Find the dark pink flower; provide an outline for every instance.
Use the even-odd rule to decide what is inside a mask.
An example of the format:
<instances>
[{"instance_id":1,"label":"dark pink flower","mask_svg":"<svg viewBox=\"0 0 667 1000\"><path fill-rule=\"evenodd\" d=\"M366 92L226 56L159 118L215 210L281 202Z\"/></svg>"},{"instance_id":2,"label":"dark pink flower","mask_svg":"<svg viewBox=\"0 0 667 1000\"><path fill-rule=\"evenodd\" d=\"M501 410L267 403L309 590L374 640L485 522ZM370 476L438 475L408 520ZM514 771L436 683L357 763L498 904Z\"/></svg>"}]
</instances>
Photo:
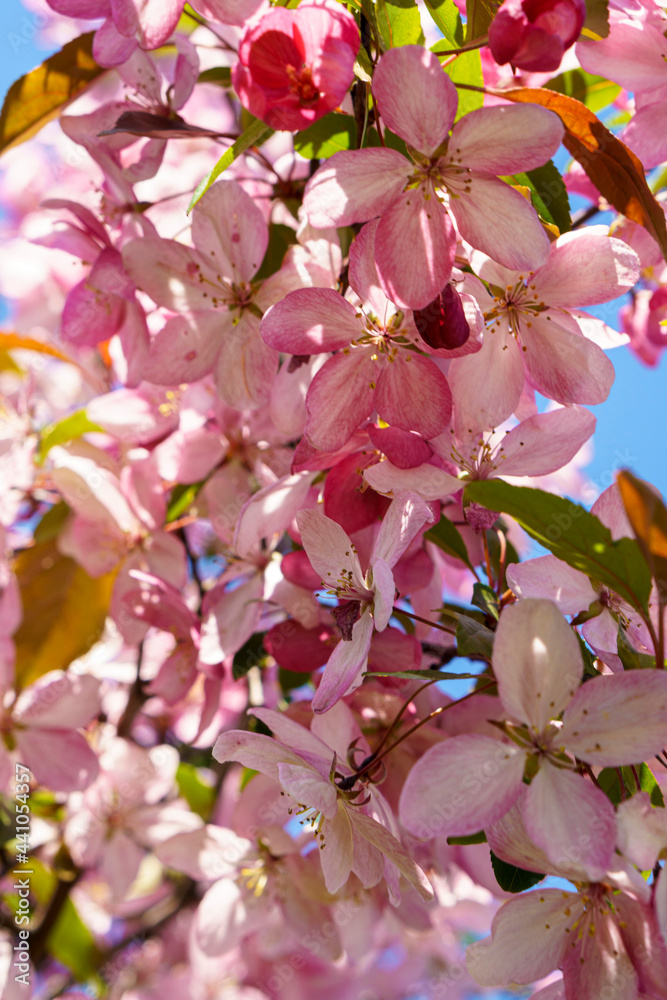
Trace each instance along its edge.
<instances>
[{"instance_id":1,"label":"dark pink flower","mask_svg":"<svg viewBox=\"0 0 667 1000\"><path fill-rule=\"evenodd\" d=\"M305 128L340 104L347 92L353 77L353 68L359 45L359 33L353 17L334 0L307 0L295 10L277 7L246 29L239 47L240 60L233 69L233 83L240 100L248 110L273 128L292 131Z\"/></svg>"},{"instance_id":2,"label":"dark pink flower","mask_svg":"<svg viewBox=\"0 0 667 1000\"><path fill-rule=\"evenodd\" d=\"M494 60L500 64L510 63L517 68L535 72L557 70L560 64L564 53L579 37L586 15L585 0L504 0L489 29L489 44Z\"/></svg>"}]
</instances>

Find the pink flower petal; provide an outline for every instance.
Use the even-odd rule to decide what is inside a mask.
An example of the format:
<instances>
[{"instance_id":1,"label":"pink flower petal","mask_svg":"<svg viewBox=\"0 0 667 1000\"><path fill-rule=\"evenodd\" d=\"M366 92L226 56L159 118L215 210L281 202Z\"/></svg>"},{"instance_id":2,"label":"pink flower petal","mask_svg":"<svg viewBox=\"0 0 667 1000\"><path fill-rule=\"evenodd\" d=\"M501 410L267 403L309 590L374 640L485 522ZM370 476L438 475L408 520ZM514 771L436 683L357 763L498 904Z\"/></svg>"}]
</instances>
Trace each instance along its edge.
<instances>
[{"instance_id":1,"label":"pink flower petal","mask_svg":"<svg viewBox=\"0 0 667 1000\"><path fill-rule=\"evenodd\" d=\"M594 678L581 688L566 709L558 740L580 758L597 766L619 766L644 761L662 749L667 739L667 673L655 670L642 670Z\"/></svg>"},{"instance_id":2,"label":"pink flower petal","mask_svg":"<svg viewBox=\"0 0 667 1000\"><path fill-rule=\"evenodd\" d=\"M579 308L608 301L629 290L639 278L640 262L636 253L623 241L611 238L599 231L603 227L594 227L598 231L575 230L560 237L551 247L547 262L536 272L531 281L540 297L552 307L562 307L575 306Z\"/></svg>"},{"instance_id":3,"label":"pink flower petal","mask_svg":"<svg viewBox=\"0 0 667 1000\"><path fill-rule=\"evenodd\" d=\"M274 349L296 355L309 355L333 351L346 347L362 333L362 326L353 306L334 290L326 288L303 288L291 292L266 314L260 324L261 335L266 343Z\"/></svg>"},{"instance_id":4,"label":"pink flower petal","mask_svg":"<svg viewBox=\"0 0 667 1000\"><path fill-rule=\"evenodd\" d=\"M493 919L490 938L475 943L466 950L466 963L472 976L481 986L501 986L513 983L528 984L543 977L560 965L571 937L568 931L581 913L582 907L577 893L568 893L555 889L538 889L505 903Z\"/></svg>"},{"instance_id":5,"label":"pink flower petal","mask_svg":"<svg viewBox=\"0 0 667 1000\"><path fill-rule=\"evenodd\" d=\"M351 641L341 641L334 650L325 668L324 674L312 702L313 712L322 713L327 711L348 692L351 687L356 687L361 680L361 675L366 665L373 629L373 621L369 613L363 613L353 626Z\"/></svg>"},{"instance_id":6,"label":"pink flower petal","mask_svg":"<svg viewBox=\"0 0 667 1000\"><path fill-rule=\"evenodd\" d=\"M404 45L385 52L378 62L373 79L373 93L379 105L381 116L386 125L416 150L430 156L445 139L453 123L458 104L456 88L443 70L436 55L418 45Z\"/></svg>"},{"instance_id":7,"label":"pink flower petal","mask_svg":"<svg viewBox=\"0 0 667 1000\"><path fill-rule=\"evenodd\" d=\"M457 425L485 428L496 427L510 416L516 409L519 403L524 384L524 369L521 352L515 339L503 329L495 331L486 330L481 350L473 355L454 360L449 368L448 379L454 398ZM484 386L484 392L480 393L479 386Z\"/></svg>"},{"instance_id":8,"label":"pink flower petal","mask_svg":"<svg viewBox=\"0 0 667 1000\"><path fill-rule=\"evenodd\" d=\"M410 544L419 530L428 522L433 522L433 514L429 506L419 496L409 495L395 500L390 506L384 518L372 552L371 560L373 564L379 559L383 559L389 567L395 566Z\"/></svg>"},{"instance_id":9,"label":"pink flower petal","mask_svg":"<svg viewBox=\"0 0 667 1000\"><path fill-rule=\"evenodd\" d=\"M303 204L311 225L319 229L331 226L344 226L366 221L380 215L402 191L412 170L411 164L399 153L391 149L379 148L336 153L315 174L306 186Z\"/></svg>"},{"instance_id":10,"label":"pink flower petal","mask_svg":"<svg viewBox=\"0 0 667 1000\"><path fill-rule=\"evenodd\" d=\"M268 346L261 337L259 317L245 309L236 323L231 322L225 330L215 370L215 382L220 395L228 405L238 410L258 408L268 401L273 381L278 369L279 359L278 353ZM222 328L222 319L228 319L218 314L218 326Z\"/></svg>"},{"instance_id":11,"label":"pink flower petal","mask_svg":"<svg viewBox=\"0 0 667 1000\"><path fill-rule=\"evenodd\" d=\"M516 564L507 567L507 581L515 595L521 599L532 598L546 599L554 602L563 615L574 615L588 609L598 596L586 575L551 555L547 555Z\"/></svg>"},{"instance_id":12,"label":"pink flower petal","mask_svg":"<svg viewBox=\"0 0 667 1000\"><path fill-rule=\"evenodd\" d=\"M405 431L415 431L425 438L435 437L449 425L452 412L452 396L446 378L433 361L416 353L399 350L390 363L383 364L377 383L375 406L380 417L387 423Z\"/></svg>"},{"instance_id":13,"label":"pink flower petal","mask_svg":"<svg viewBox=\"0 0 667 1000\"><path fill-rule=\"evenodd\" d=\"M319 853L326 887L329 893L336 893L345 885L352 869L354 857L352 829L348 812L341 803L338 807L337 815L331 819L326 820L323 829L325 837L324 843Z\"/></svg>"},{"instance_id":14,"label":"pink flower petal","mask_svg":"<svg viewBox=\"0 0 667 1000\"><path fill-rule=\"evenodd\" d=\"M387 460L372 466L364 471L364 478L374 490L385 495L398 497L403 492L413 493L428 501L440 499L458 492L462 487L461 481L437 467L425 463L414 469L399 469Z\"/></svg>"},{"instance_id":15,"label":"pink flower petal","mask_svg":"<svg viewBox=\"0 0 667 1000\"><path fill-rule=\"evenodd\" d=\"M337 794L333 784L320 775L310 767L287 763L278 764L279 780L285 792L294 798L297 803L312 807L329 819L335 818L338 811L338 803Z\"/></svg>"},{"instance_id":16,"label":"pink flower petal","mask_svg":"<svg viewBox=\"0 0 667 1000\"><path fill-rule=\"evenodd\" d=\"M432 192L427 196L422 188L407 191L395 198L384 211L376 232L375 253L377 270L383 289L391 301L402 307L423 308L435 299L449 279L454 261L456 242L452 225L447 212ZM406 247L411 249L406 255Z\"/></svg>"},{"instance_id":17,"label":"pink flower petal","mask_svg":"<svg viewBox=\"0 0 667 1000\"><path fill-rule=\"evenodd\" d=\"M466 115L454 126L450 143L450 151L466 166L477 172L498 176L515 174L541 166L556 152L561 142L564 130L560 118L552 112L539 106L513 105L478 109Z\"/></svg>"},{"instance_id":18,"label":"pink flower petal","mask_svg":"<svg viewBox=\"0 0 667 1000\"><path fill-rule=\"evenodd\" d=\"M348 354L340 353L329 359L313 380L308 391L306 402L308 417L306 428L306 436L315 448L321 451L335 452L344 446L361 423L371 415L374 406L376 366L371 359L369 349L354 349Z\"/></svg>"},{"instance_id":19,"label":"pink flower petal","mask_svg":"<svg viewBox=\"0 0 667 1000\"><path fill-rule=\"evenodd\" d=\"M549 240L535 211L522 195L507 184L494 178L473 173L464 175L454 183L451 179L447 179L454 195L450 200L450 209L455 218L462 237L474 247L506 267L517 270L539 267L547 258L549 251Z\"/></svg>"},{"instance_id":20,"label":"pink flower petal","mask_svg":"<svg viewBox=\"0 0 667 1000\"><path fill-rule=\"evenodd\" d=\"M498 681L498 692L503 705L517 719L529 723L535 732L542 733L551 719L557 718L578 689L583 673L583 663L576 635L553 603L549 601L529 599L506 608L502 615L497 629L493 653L493 668Z\"/></svg>"},{"instance_id":21,"label":"pink flower petal","mask_svg":"<svg viewBox=\"0 0 667 1000\"><path fill-rule=\"evenodd\" d=\"M208 282L200 280L200 276L214 276L205 258L196 251L174 241L147 237L128 242L123 248L123 262L126 270L138 288L143 289L156 303L179 313L215 308L216 303L215 289Z\"/></svg>"},{"instance_id":22,"label":"pink flower petal","mask_svg":"<svg viewBox=\"0 0 667 1000\"><path fill-rule=\"evenodd\" d=\"M58 729L40 729L32 727L24 730L17 730L14 734L21 761L32 771L39 782L49 788L61 792L81 791L89 786L97 777L99 770L98 758L81 734L75 731Z\"/></svg>"},{"instance_id":23,"label":"pink flower petal","mask_svg":"<svg viewBox=\"0 0 667 1000\"><path fill-rule=\"evenodd\" d=\"M192 239L201 254L215 263L217 272L235 283L249 282L261 265L268 245L269 233L263 213L252 198L234 181L222 181L214 184L204 195L193 210Z\"/></svg>"},{"instance_id":24,"label":"pink flower petal","mask_svg":"<svg viewBox=\"0 0 667 1000\"><path fill-rule=\"evenodd\" d=\"M212 311L172 317L152 340L142 371L142 376L154 384L172 386L184 382L195 382L211 372L220 349L225 326L231 329L231 318Z\"/></svg>"},{"instance_id":25,"label":"pink flower petal","mask_svg":"<svg viewBox=\"0 0 667 1000\"><path fill-rule=\"evenodd\" d=\"M311 563L324 585L329 588L363 586L363 577L356 549L343 529L338 523L325 515L317 507L299 511L296 516L304 547Z\"/></svg>"},{"instance_id":26,"label":"pink flower petal","mask_svg":"<svg viewBox=\"0 0 667 1000\"><path fill-rule=\"evenodd\" d=\"M537 774L532 780L525 797L523 807L523 818L529 835L558 869L576 865L584 869L592 881L599 881L611 866L615 844L616 828L614 808L605 794L590 781L571 771L543 762Z\"/></svg>"},{"instance_id":27,"label":"pink flower petal","mask_svg":"<svg viewBox=\"0 0 667 1000\"><path fill-rule=\"evenodd\" d=\"M392 864L396 866L401 873L417 891L424 900L429 901L433 898L433 889L423 872L392 834L385 827L368 816L360 812L353 812L351 816L354 829L365 839L378 848L384 857Z\"/></svg>"},{"instance_id":28,"label":"pink flower petal","mask_svg":"<svg viewBox=\"0 0 667 1000\"><path fill-rule=\"evenodd\" d=\"M219 762L236 761L277 781L279 777L278 766L283 763L291 763L297 766L303 766L303 760L292 751L271 737L256 733L241 731L229 731L219 736L212 750L213 757Z\"/></svg>"},{"instance_id":29,"label":"pink flower petal","mask_svg":"<svg viewBox=\"0 0 667 1000\"><path fill-rule=\"evenodd\" d=\"M400 797L399 810L401 821L410 832L423 839L453 835L462 836L472 834L492 823L511 807L522 787L525 754L516 747L485 736L457 736L431 747L417 762L408 775Z\"/></svg>"},{"instance_id":30,"label":"pink flower petal","mask_svg":"<svg viewBox=\"0 0 667 1000\"><path fill-rule=\"evenodd\" d=\"M614 367L604 352L575 329L573 320L564 313L548 311L535 316L530 330L524 330L523 322L521 337L526 367L535 386L542 394L562 404L574 403L592 405L604 402L607 398L614 380Z\"/></svg>"},{"instance_id":31,"label":"pink flower petal","mask_svg":"<svg viewBox=\"0 0 667 1000\"><path fill-rule=\"evenodd\" d=\"M595 431L596 419L589 411L577 406L571 406L532 416L513 429L503 438L500 471L503 476L542 476L556 471L568 463Z\"/></svg>"}]
</instances>

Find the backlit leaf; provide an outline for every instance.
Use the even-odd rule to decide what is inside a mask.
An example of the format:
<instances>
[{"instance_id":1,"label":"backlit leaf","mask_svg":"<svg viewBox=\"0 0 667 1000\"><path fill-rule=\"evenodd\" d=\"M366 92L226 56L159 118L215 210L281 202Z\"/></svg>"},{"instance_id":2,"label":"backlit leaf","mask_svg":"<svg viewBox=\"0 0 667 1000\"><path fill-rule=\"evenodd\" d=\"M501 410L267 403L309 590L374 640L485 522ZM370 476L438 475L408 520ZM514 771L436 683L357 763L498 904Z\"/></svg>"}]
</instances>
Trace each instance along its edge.
<instances>
[{"instance_id":1,"label":"backlit leaf","mask_svg":"<svg viewBox=\"0 0 667 1000\"><path fill-rule=\"evenodd\" d=\"M57 551L55 538L19 552L14 564L20 587L23 610L23 621L15 635L17 684L21 687L31 683L50 670L66 669L72 661L86 653L101 637L106 619L115 574L111 573L96 579L89 577L77 563Z\"/></svg>"},{"instance_id":2,"label":"backlit leaf","mask_svg":"<svg viewBox=\"0 0 667 1000\"><path fill-rule=\"evenodd\" d=\"M338 151L354 149L356 145L356 124L353 116L332 112L298 133L294 137L294 148L302 156L307 159L328 158Z\"/></svg>"},{"instance_id":3,"label":"backlit leaf","mask_svg":"<svg viewBox=\"0 0 667 1000\"><path fill-rule=\"evenodd\" d=\"M584 104L595 113L611 104L621 90L620 86L602 77L590 74L578 68L560 74L545 84L545 88L573 98Z\"/></svg>"},{"instance_id":4,"label":"backlit leaf","mask_svg":"<svg viewBox=\"0 0 667 1000\"><path fill-rule=\"evenodd\" d=\"M204 177L195 190L187 210L188 215L201 198L222 173L240 156L253 146L259 146L274 134L274 130L259 119L254 118L243 133L223 155L209 173Z\"/></svg>"},{"instance_id":5,"label":"backlit leaf","mask_svg":"<svg viewBox=\"0 0 667 1000\"><path fill-rule=\"evenodd\" d=\"M667 605L667 510L661 496L653 487L632 475L628 470L622 470L617 477L617 482L626 513L641 549L655 579L661 596L661 602Z\"/></svg>"},{"instance_id":6,"label":"backlit leaf","mask_svg":"<svg viewBox=\"0 0 667 1000\"><path fill-rule=\"evenodd\" d=\"M0 117L0 152L28 139L36 133L106 70L96 63L92 55L93 32L89 32L70 42L38 67L14 82L7 93Z\"/></svg>"},{"instance_id":7,"label":"backlit leaf","mask_svg":"<svg viewBox=\"0 0 667 1000\"><path fill-rule=\"evenodd\" d=\"M559 558L598 582L606 585L638 609L646 610L651 585L650 573L637 542L626 537L614 542L610 532L597 517L565 498L540 490L514 486L499 480L470 482L465 488L465 500L478 502L488 509L510 514L537 541Z\"/></svg>"},{"instance_id":8,"label":"backlit leaf","mask_svg":"<svg viewBox=\"0 0 667 1000\"><path fill-rule=\"evenodd\" d=\"M41 433L38 460L41 464L50 450L55 446L80 437L84 434L90 432L103 432L103 428L91 421L88 417L85 410L80 409L54 424L47 426Z\"/></svg>"},{"instance_id":9,"label":"backlit leaf","mask_svg":"<svg viewBox=\"0 0 667 1000\"><path fill-rule=\"evenodd\" d=\"M617 211L646 228L659 244L664 256L667 257L667 227L664 213L647 184L641 162L620 140L613 135L585 105L570 97L544 89L518 88L501 92L503 97L516 103L534 103L550 109L559 115L566 129L563 143L572 156L577 160L600 193Z\"/></svg>"}]
</instances>

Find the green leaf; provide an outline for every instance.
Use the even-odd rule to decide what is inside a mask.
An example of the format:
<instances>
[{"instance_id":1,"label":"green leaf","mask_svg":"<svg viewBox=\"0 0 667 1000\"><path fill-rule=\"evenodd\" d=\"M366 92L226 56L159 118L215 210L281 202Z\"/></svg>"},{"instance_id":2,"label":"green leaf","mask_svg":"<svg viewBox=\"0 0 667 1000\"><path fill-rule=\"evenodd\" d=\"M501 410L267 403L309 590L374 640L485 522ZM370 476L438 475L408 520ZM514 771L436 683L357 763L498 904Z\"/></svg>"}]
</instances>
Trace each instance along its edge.
<instances>
[{"instance_id":1,"label":"green leaf","mask_svg":"<svg viewBox=\"0 0 667 1000\"><path fill-rule=\"evenodd\" d=\"M513 517L535 540L569 565L610 588L635 608L646 611L651 585L650 573L636 541L628 538L613 541L610 531L597 518L582 507L566 499L541 490L514 486L497 479L472 482L465 487L465 500L478 502L489 509L503 512Z\"/></svg>"},{"instance_id":2,"label":"green leaf","mask_svg":"<svg viewBox=\"0 0 667 1000\"><path fill-rule=\"evenodd\" d=\"M453 837L447 837L447 843L450 845L459 845L464 846L478 844L487 842L487 838L484 831L480 831L469 836Z\"/></svg>"},{"instance_id":3,"label":"green leaf","mask_svg":"<svg viewBox=\"0 0 667 1000\"><path fill-rule=\"evenodd\" d=\"M281 268L285 256L290 246L297 244L296 232L288 226L278 223L269 223L269 241L262 265L253 280L262 280L274 274Z\"/></svg>"},{"instance_id":4,"label":"green leaf","mask_svg":"<svg viewBox=\"0 0 667 1000\"><path fill-rule=\"evenodd\" d=\"M464 42L464 32L460 14L453 0L426 0L426 6L433 20L442 33L449 44L453 48L460 47Z\"/></svg>"},{"instance_id":5,"label":"green leaf","mask_svg":"<svg viewBox=\"0 0 667 1000\"><path fill-rule=\"evenodd\" d=\"M568 194L562 176L551 160L543 166L516 176L517 182L529 187L533 205L539 214L544 220L557 226L561 234L571 230L571 220Z\"/></svg>"},{"instance_id":6,"label":"green leaf","mask_svg":"<svg viewBox=\"0 0 667 1000\"><path fill-rule=\"evenodd\" d=\"M47 542L57 537L60 533L70 512L69 506L63 501L56 504L46 512L35 528L34 535L35 543L40 544Z\"/></svg>"},{"instance_id":7,"label":"green leaf","mask_svg":"<svg viewBox=\"0 0 667 1000\"><path fill-rule=\"evenodd\" d=\"M609 25L609 19L608 0L586 0L586 17L583 29L583 33L586 37L593 38L597 40L608 37L610 28Z\"/></svg>"},{"instance_id":8,"label":"green leaf","mask_svg":"<svg viewBox=\"0 0 667 1000\"><path fill-rule=\"evenodd\" d=\"M489 27L500 4L500 0L466 0L466 43L474 41L487 35Z\"/></svg>"},{"instance_id":9,"label":"green leaf","mask_svg":"<svg viewBox=\"0 0 667 1000\"><path fill-rule=\"evenodd\" d=\"M377 0L376 8L377 14L377 23L384 45L387 49L405 45L422 44L424 40L418 7L414 0Z\"/></svg>"},{"instance_id":10,"label":"green leaf","mask_svg":"<svg viewBox=\"0 0 667 1000\"><path fill-rule=\"evenodd\" d=\"M526 870L504 861L498 857L491 850L490 854L492 866L497 883L504 891L516 894L525 891L540 882L546 877L544 873L537 873Z\"/></svg>"},{"instance_id":11,"label":"green leaf","mask_svg":"<svg viewBox=\"0 0 667 1000\"><path fill-rule=\"evenodd\" d=\"M486 614L498 621L500 611L498 595L490 586L479 582L474 584L473 589L473 595L471 603L482 610Z\"/></svg>"},{"instance_id":12,"label":"green leaf","mask_svg":"<svg viewBox=\"0 0 667 1000\"><path fill-rule=\"evenodd\" d=\"M424 536L426 540L432 542L448 555L460 560L472 570L472 564L464 541L456 526L446 517L442 515L437 525L429 529Z\"/></svg>"},{"instance_id":13,"label":"green leaf","mask_svg":"<svg viewBox=\"0 0 667 1000\"><path fill-rule=\"evenodd\" d=\"M302 156L307 159L321 159L331 157L334 153L344 150L355 149L357 132L355 120L352 116L336 112L332 112L317 121L306 129L294 134L294 148Z\"/></svg>"},{"instance_id":14,"label":"green leaf","mask_svg":"<svg viewBox=\"0 0 667 1000\"><path fill-rule=\"evenodd\" d=\"M212 169L202 180L196 188L186 213L189 214L201 198L222 173L240 156L253 146L260 146L275 132L260 119L254 118L243 133L223 155Z\"/></svg>"},{"instance_id":15,"label":"green leaf","mask_svg":"<svg viewBox=\"0 0 667 1000\"><path fill-rule=\"evenodd\" d=\"M595 668L593 655L585 642L579 634L575 632L577 636L584 665L584 678L591 678L599 675L600 672Z\"/></svg>"},{"instance_id":16,"label":"green leaf","mask_svg":"<svg viewBox=\"0 0 667 1000\"><path fill-rule=\"evenodd\" d=\"M619 623L617 642L617 651L623 665L626 670L640 669L655 669L655 657L639 652L633 647L628 638L626 633Z\"/></svg>"},{"instance_id":17,"label":"green leaf","mask_svg":"<svg viewBox=\"0 0 667 1000\"><path fill-rule=\"evenodd\" d=\"M76 411L54 424L50 425L43 429L40 435L40 444L37 458L38 464L42 464L51 448L79 437L86 433L93 432L103 432L103 428L89 419L84 408Z\"/></svg>"},{"instance_id":18,"label":"green leaf","mask_svg":"<svg viewBox=\"0 0 667 1000\"><path fill-rule=\"evenodd\" d=\"M199 75L197 83L212 83L225 88L231 87L231 67L213 67L203 71Z\"/></svg>"},{"instance_id":19,"label":"green leaf","mask_svg":"<svg viewBox=\"0 0 667 1000\"><path fill-rule=\"evenodd\" d=\"M95 974L102 959L102 955L90 931L80 917L72 900L69 896L63 906L56 922L47 939L47 948L52 957L69 969L78 981L83 982Z\"/></svg>"},{"instance_id":20,"label":"green leaf","mask_svg":"<svg viewBox=\"0 0 667 1000\"><path fill-rule=\"evenodd\" d=\"M247 641L234 655L232 669L232 675L234 680L238 680L246 676L250 669L254 666L261 666L267 655L263 645L264 633L255 633ZM303 675L304 683L308 676Z\"/></svg>"},{"instance_id":21,"label":"green leaf","mask_svg":"<svg viewBox=\"0 0 667 1000\"><path fill-rule=\"evenodd\" d=\"M456 634L457 648L460 656L480 657L490 662L492 656L494 633L484 625L465 615L461 615L457 620Z\"/></svg>"},{"instance_id":22,"label":"green leaf","mask_svg":"<svg viewBox=\"0 0 667 1000\"><path fill-rule=\"evenodd\" d=\"M189 763L181 762L178 766L176 774L176 781L181 795L186 801L193 812L205 820L209 819L216 795L214 783L209 780L210 772L208 774L201 769Z\"/></svg>"},{"instance_id":23,"label":"green leaf","mask_svg":"<svg viewBox=\"0 0 667 1000\"><path fill-rule=\"evenodd\" d=\"M548 89L575 99L582 103L595 113L612 103L621 90L620 86L603 77L590 74L581 69L574 69L558 75L544 85Z\"/></svg>"},{"instance_id":24,"label":"green leaf","mask_svg":"<svg viewBox=\"0 0 667 1000\"><path fill-rule=\"evenodd\" d=\"M477 49L460 55L451 63L443 68L455 84L461 83L480 87L484 87L480 53ZM484 96L481 92L466 90L458 90L458 107L455 121L457 121L472 110L482 107ZM436 52L439 44L433 47L433 51Z\"/></svg>"},{"instance_id":25,"label":"green leaf","mask_svg":"<svg viewBox=\"0 0 667 1000\"><path fill-rule=\"evenodd\" d=\"M633 767L627 766L618 769L610 767L602 770L598 775L597 780L600 786L612 803L616 805L640 791L647 792L650 796L652 804L656 807L665 807L664 799L660 788L648 765L641 763ZM623 790L619 779L620 770L623 782ZM639 778L639 787L638 789L634 771Z\"/></svg>"},{"instance_id":26,"label":"green leaf","mask_svg":"<svg viewBox=\"0 0 667 1000\"><path fill-rule=\"evenodd\" d=\"M0 116L0 152L26 141L34 135L106 70L98 65L92 55L92 44L94 32L89 32L73 40L35 69L15 81L8 90Z\"/></svg>"},{"instance_id":27,"label":"green leaf","mask_svg":"<svg viewBox=\"0 0 667 1000\"><path fill-rule=\"evenodd\" d=\"M181 517L188 509L194 501L205 482L205 479L199 482L192 484L178 484L173 488L170 499L165 522L170 523Z\"/></svg>"}]
</instances>

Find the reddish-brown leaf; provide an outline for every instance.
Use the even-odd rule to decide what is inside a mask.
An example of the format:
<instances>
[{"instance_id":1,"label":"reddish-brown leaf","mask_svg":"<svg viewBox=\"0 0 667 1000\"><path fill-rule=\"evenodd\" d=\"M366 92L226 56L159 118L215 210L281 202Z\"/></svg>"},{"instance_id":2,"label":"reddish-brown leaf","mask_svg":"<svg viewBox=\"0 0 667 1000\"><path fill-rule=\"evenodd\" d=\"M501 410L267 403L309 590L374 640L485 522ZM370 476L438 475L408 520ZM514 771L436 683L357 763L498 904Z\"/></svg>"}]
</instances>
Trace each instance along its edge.
<instances>
[{"instance_id":1,"label":"reddish-brown leaf","mask_svg":"<svg viewBox=\"0 0 667 1000\"><path fill-rule=\"evenodd\" d=\"M100 136L119 134L128 134L159 139L209 137L219 137L222 133L217 132L189 124L179 116L169 117L145 111L126 111L120 115L113 128L100 132Z\"/></svg>"},{"instance_id":2,"label":"reddish-brown leaf","mask_svg":"<svg viewBox=\"0 0 667 1000\"><path fill-rule=\"evenodd\" d=\"M518 88L502 92L502 97L514 102L539 104L558 114L566 130L563 142L568 151L581 165L602 196L621 214L643 226L660 245L663 255L667 259L667 227L664 213L647 184L641 162L619 139L612 134L586 106L573 98L544 89Z\"/></svg>"},{"instance_id":3,"label":"reddish-brown leaf","mask_svg":"<svg viewBox=\"0 0 667 1000\"><path fill-rule=\"evenodd\" d=\"M0 151L10 148L30 138L106 70L96 63L92 55L93 32L89 32L70 42L38 67L14 82L7 93L0 117Z\"/></svg>"}]
</instances>

